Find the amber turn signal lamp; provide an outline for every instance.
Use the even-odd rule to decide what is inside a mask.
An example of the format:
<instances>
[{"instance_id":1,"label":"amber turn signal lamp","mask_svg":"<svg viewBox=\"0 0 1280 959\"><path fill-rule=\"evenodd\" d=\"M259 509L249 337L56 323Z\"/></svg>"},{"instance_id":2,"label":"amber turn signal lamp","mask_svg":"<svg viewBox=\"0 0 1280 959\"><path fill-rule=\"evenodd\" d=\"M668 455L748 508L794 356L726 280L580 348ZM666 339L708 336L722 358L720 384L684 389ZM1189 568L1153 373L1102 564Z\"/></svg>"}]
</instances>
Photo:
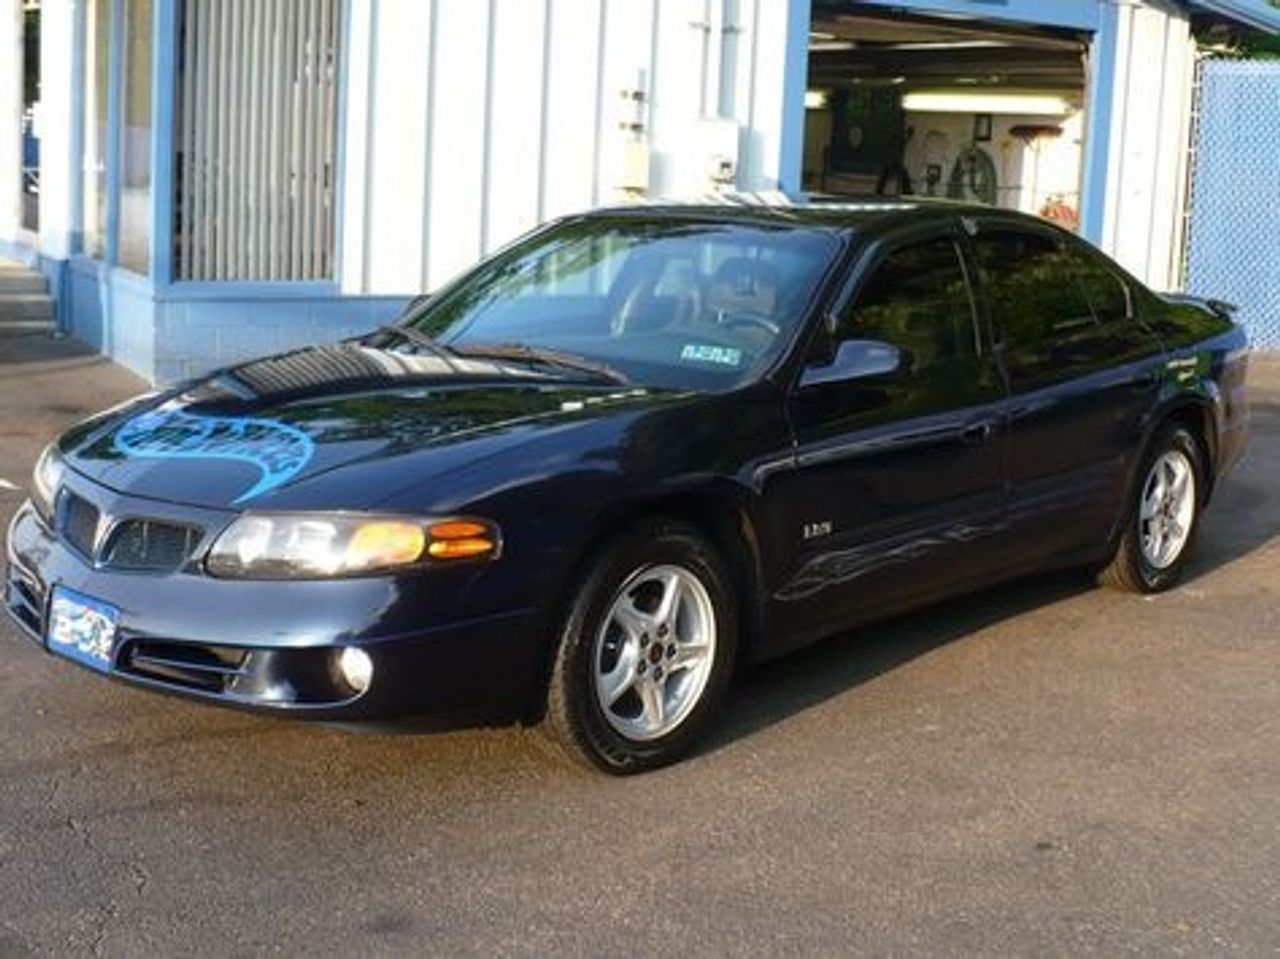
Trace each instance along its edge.
<instances>
[{"instance_id":1,"label":"amber turn signal lamp","mask_svg":"<svg viewBox=\"0 0 1280 959\"><path fill-rule=\"evenodd\" d=\"M467 520L451 520L434 524L428 528L429 543L426 551L432 558L444 560L468 558L477 558L496 555L499 543L496 531L488 524Z\"/></svg>"}]
</instances>

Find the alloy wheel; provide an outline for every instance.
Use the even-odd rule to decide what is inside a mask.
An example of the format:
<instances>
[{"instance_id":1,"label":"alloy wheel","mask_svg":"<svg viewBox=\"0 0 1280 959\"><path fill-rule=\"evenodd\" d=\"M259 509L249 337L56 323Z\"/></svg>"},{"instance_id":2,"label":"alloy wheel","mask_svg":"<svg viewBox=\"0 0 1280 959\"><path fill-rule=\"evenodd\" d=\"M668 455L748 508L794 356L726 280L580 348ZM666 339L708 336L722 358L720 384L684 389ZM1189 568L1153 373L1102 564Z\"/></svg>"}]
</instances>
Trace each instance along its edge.
<instances>
[{"instance_id":1,"label":"alloy wheel","mask_svg":"<svg viewBox=\"0 0 1280 959\"><path fill-rule=\"evenodd\" d=\"M693 572L681 566L666 564L642 568L628 577L613 598L596 637L593 658L596 697L605 718L613 730L634 741L651 741L669 734L689 716L701 698L711 674L716 652L717 630L715 608L707 588Z\"/></svg>"},{"instance_id":2,"label":"alloy wheel","mask_svg":"<svg viewBox=\"0 0 1280 959\"><path fill-rule=\"evenodd\" d=\"M1173 565L1182 553L1189 539L1195 514L1197 493L1194 467L1185 453L1173 448L1164 453L1153 463L1143 487L1139 509L1139 530L1143 558L1153 569L1164 570Z\"/></svg>"}]
</instances>

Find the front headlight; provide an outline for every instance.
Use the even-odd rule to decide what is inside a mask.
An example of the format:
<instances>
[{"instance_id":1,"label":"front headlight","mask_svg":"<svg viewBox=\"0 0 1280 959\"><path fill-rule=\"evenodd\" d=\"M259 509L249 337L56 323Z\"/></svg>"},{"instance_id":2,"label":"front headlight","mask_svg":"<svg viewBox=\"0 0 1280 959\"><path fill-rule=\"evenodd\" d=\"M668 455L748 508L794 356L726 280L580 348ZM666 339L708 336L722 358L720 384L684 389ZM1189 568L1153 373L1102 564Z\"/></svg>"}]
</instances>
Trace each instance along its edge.
<instances>
[{"instance_id":1,"label":"front headlight","mask_svg":"<svg viewBox=\"0 0 1280 959\"><path fill-rule=\"evenodd\" d=\"M366 575L403 567L461 560L496 558L501 546L497 528L489 522L470 518L439 520L406 517L311 513L282 514L248 513L236 520L214 543L205 565L210 574L218 577L260 579L308 579Z\"/></svg>"},{"instance_id":2,"label":"front headlight","mask_svg":"<svg viewBox=\"0 0 1280 959\"><path fill-rule=\"evenodd\" d=\"M65 471L64 462L55 442L46 447L38 459L33 471L32 498L39 512L47 520L52 518L55 499Z\"/></svg>"}]
</instances>

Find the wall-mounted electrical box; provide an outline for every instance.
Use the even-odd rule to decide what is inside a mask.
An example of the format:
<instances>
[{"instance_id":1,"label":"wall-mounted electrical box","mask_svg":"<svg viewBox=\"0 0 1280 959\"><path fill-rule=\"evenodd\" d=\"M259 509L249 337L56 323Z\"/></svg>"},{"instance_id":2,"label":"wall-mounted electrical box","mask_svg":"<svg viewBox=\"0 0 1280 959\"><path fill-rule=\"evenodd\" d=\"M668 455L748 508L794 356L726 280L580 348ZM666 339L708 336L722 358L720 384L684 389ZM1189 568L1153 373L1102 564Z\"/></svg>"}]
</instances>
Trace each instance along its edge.
<instances>
[{"instance_id":1,"label":"wall-mounted electrical box","mask_svg":"<svg viewBox=\"0 0 1280 959\"><path fill-rule=\"evenodd\" d=\"M718 118L708 118L697 121L696 130L696 150L693 154L702 165L700 172L703 181L702 188L712 192L716 192L734 189L738 181L740 128L736 121Z\"/></svg>"}]
</instances>

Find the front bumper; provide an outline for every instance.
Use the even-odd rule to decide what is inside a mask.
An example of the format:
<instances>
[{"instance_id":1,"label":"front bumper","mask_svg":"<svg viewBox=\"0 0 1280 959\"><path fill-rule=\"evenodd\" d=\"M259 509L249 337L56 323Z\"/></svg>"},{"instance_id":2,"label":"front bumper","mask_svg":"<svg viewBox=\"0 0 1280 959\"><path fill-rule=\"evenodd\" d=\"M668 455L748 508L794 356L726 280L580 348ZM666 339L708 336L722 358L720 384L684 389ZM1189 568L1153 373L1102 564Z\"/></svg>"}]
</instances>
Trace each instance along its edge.
<instances>
[{"instance_id":1,"label":"front bumper","mask_svg":"<svg viewBox=\"0 0 1280 959\"><path fill-rule=\"evenodd\" d=\"M533 608L493 610L475 602L477 570L446 570L400 576L322 581L275 582L220 580L189 569L160 575L98 569L58 538L28 502L20 508L9 527L3 605L25 634L43 648L53 588L60 585L118 608L120 617L108 677L136 686L228 706L313 719L354 720L428 716L450 723L505 723L528 713L542 673L541 617ZM364 693L354 693L337 671L337 653L351 645L365 650L373 664L373 680Z\"/></svg>"}]
</instances>

